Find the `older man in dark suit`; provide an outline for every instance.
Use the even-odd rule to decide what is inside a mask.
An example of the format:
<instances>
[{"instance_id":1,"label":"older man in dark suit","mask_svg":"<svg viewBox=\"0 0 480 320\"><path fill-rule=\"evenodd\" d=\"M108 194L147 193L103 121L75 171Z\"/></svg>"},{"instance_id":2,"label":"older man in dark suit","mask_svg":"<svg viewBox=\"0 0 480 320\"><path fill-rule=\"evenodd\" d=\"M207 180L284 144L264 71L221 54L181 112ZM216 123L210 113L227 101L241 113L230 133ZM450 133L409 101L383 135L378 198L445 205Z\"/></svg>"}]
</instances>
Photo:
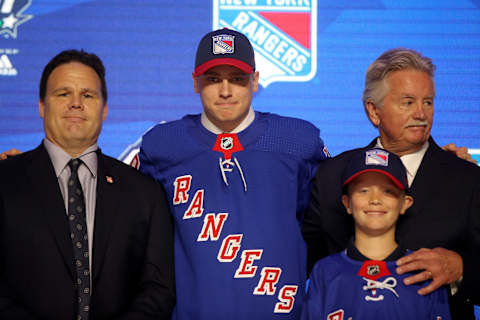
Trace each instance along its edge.
<instances>
[{"instance_id":1,"label":"older man in dark suit","mask_svg":"<svg viewBox=\"0 0 480 320\"><path fill-rule=\"evenodd\" d=\"M451 306L453 319L474 319L472 303L480 303L480 203L480 168L441 149L430 135L433 118L433 106L435 91L433 78L435 68L431 60L415 51L407 49L393 49L382 54L367 70L363 101L366 113L372 123L379 130L379 136L366 147L382 147L400 156L407 170L409 186L415 200L413 206L398 220L397 237L407 248L418 251L398 260L397 273L419 271L416 275L407 278L407 285L432 278L432 282L419 290L419 294L425 295L445 284L451 285ZM345 249L353 235L353 225L340 200L342 191L341 180L342 172L355 150L350 150L321 163L317 172L310 208L305 217L303 232L309 247L311 262L326 255Z\"/></svg>"},{"instance_id":2,"label":"older man in dark suit","mask_svg":"<svg viewBox=\"0 0 480 320\"><path fill-rule=\"evenodd\" d=\"M33 150L0 162L0 319L169 319L175 301L174 282L172 225L163 189L151 179L142 175L132 168L101 153L96 143L107 112L107 91L105 81L105 70L101 61L96 55L70 49L59 54L48 63L43 72L40 84L39 111L44 123L45 138L40 146Z\"/></svg>"}]
</instances>

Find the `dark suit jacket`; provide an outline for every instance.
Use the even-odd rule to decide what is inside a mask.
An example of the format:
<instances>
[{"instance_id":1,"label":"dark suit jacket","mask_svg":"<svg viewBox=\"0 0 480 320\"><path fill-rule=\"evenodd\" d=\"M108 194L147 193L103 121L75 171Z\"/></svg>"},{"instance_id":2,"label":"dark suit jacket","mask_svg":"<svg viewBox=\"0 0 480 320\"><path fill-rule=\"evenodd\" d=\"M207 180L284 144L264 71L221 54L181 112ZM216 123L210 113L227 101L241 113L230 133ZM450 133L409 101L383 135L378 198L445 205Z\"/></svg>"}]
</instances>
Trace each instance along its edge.
<instances>
[{"instance_id":1,"label":"dark suit jacket","mask_svg":"<svg viewBox=\"0 0 480 320\"><path fill-rule=\"evenodd\" d=\"M474 316L472 303L480 304L480 229L480 168L449 153L444 151L430 138L429 145L410 189L414 199L414 204L397 222L397 239L410 249L414 250L424 247L428 248L441 247L456 251L462 256L464 264L463 282L459 293L452 302L452 307L462 309L469 316L455 316L454 319L468 319ZM376 144L376 139L365 148L347 151L320 164L313 189L311 203L304 220L303 231L304 237L309 247L309 262L310 268L315 261L327 255L343 250L354 233L353 220L347 213L341 201L342 187L342 172L355 151L372 147ZM458 312L452 309L452 316Z\"/></svg>"},{"instance_id":2,"label":"dark suit jacket","mask_svg":"<svg viewBox=\"0 0 480 320\"><path fill-rule=\"evenodd\" d=\"M92 261L92 289L90 319L168 319L175 302L173 254L173 235L171 218L162 187L136 170L116 160L98 152L98 173ZM76 275L74 267L72 246L64 203L54 170L47 152L43 144L36 149L0 162L0 319L76 319L77 302L75 284ZM113 183L107 181L106 176L112 177Z\"/></svg>"}]
</instances>

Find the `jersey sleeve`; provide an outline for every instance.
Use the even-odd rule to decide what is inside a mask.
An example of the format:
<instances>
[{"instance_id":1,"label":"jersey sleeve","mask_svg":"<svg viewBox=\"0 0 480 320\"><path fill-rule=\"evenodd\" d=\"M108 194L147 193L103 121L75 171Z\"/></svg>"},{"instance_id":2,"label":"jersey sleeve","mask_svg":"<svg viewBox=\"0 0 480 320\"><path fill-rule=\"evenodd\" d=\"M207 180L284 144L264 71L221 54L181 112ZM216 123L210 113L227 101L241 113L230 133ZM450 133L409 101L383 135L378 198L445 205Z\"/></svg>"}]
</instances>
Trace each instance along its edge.
<instances>
[{"instance_id":1,"label":"jersey sleeve","mask_svg":"<svg viewBox=\"0 0 480 320\"><path fill-rule=\"evenodd\" d=\"M142 141L140 145L140 149L137 155L136 155L138 163L138 167L139 171L147 175L152 177L156 180L161 183L162 182L161 171L157 167L157 162L151 158L155 156L150 151L154 146L154 141L152 141L151 137L145 135L142 137Z\"/></svg>"},{"instance_id":2,"label":"jersey sleeve","mask_svg":"<svg viewBox=\"0 0 480 320\"><path fill-rule=\"evenodd\" d=\"M324 308L323 303L324 299L324 295L327 289L324 284L323 277L324 272L320 265L317 264L312 272L308 285L308 289L306 298L303 307L301 319L304 320L310 320L323 319L324 313Z\"/></svg>"},{"instance_id":3,"label":"jersey sleeve","mask_svg":"<svg viewBox=\"0 0 480 320\"><path fill-rule=\"evenodd\" d=\"M303 215L309 204L310 195L314 177L316 172L317 167L320 161L322 161L330 157L330 155L322 139L318 134L316 138L317 140L316 147L313 153L308 157L303 160L301 172L298 183L298 206L297 211L299 215L299 221L303 220Z\"/></svg>"}]
</instances>

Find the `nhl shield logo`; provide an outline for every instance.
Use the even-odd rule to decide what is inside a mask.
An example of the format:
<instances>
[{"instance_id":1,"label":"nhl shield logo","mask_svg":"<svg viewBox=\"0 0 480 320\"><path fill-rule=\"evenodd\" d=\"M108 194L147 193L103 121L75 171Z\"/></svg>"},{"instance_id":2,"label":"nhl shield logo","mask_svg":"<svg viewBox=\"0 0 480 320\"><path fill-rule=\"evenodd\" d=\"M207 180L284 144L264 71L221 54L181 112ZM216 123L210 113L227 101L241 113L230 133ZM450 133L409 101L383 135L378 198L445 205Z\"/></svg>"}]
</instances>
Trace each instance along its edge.
<instances>
[{"instance_id":1,"label":"nhl shield logo","mask_svg":"<svg viewBox=\"0 0 480 320\"><path fill-rule=\"evenodd\" d=\"M379 274L380 272L380 267L377 265L371 265L367 267L367 274L370 276L375 276Z\"/></svg>"},{"instance_id":2,"label":"nhl shield logo","mask_svg":"<svg viewBox=\"0 0 480 320\"><path fill-rule=\"evenodd\" d=\"M229 150L233 148L233 139L230 137L223 137L222 139L221 137L221 142L220 144L222 149L227 150Z\"/></svg>"},{"instance_id":3,"label":"nhl shield logo","mask_svg":"<svg viewBox=\"0 0 480 320\"><path fill-rule=\"evenodd\" d=\"M213 0L213 30L225 27L239 31L248 37L255 51L256 68L260 73L259 83L264 87L276 81L294 82L311 80L315 76L317 55L317 0L276 1L272 0Z\"/></svg>"},{"instance_id":4,"label":"nhl shield logo","mask_svg":"<svg viewBox=\"0 0 480 320\"><path fill-rule=\"evenodd\" d=\"M234 53L234 36L230 35L217 35L219 36L214 36L212 37L213 45L213 54L229 54Z\"/></svg>"}]
</instances>

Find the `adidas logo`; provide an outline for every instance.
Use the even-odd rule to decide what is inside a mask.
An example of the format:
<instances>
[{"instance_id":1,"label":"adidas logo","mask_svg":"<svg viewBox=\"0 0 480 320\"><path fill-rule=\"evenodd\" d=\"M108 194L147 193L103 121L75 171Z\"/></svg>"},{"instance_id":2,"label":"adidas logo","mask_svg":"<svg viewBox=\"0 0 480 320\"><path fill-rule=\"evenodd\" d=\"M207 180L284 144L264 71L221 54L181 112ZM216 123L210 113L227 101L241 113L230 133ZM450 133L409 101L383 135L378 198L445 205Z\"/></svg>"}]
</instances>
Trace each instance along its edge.
<instances>
[{"instance_id":1,"label":"adidas logo","mask_svg":"<svg viewBox=\"0 0 480 320\"><path fill-rule=\"evenodd\" d=\"M0 57L0 76L16 76L18 72L17 72L16 68L14 68L10 60L6 54L2 54Z\"/></svg>"}]
</instances>

